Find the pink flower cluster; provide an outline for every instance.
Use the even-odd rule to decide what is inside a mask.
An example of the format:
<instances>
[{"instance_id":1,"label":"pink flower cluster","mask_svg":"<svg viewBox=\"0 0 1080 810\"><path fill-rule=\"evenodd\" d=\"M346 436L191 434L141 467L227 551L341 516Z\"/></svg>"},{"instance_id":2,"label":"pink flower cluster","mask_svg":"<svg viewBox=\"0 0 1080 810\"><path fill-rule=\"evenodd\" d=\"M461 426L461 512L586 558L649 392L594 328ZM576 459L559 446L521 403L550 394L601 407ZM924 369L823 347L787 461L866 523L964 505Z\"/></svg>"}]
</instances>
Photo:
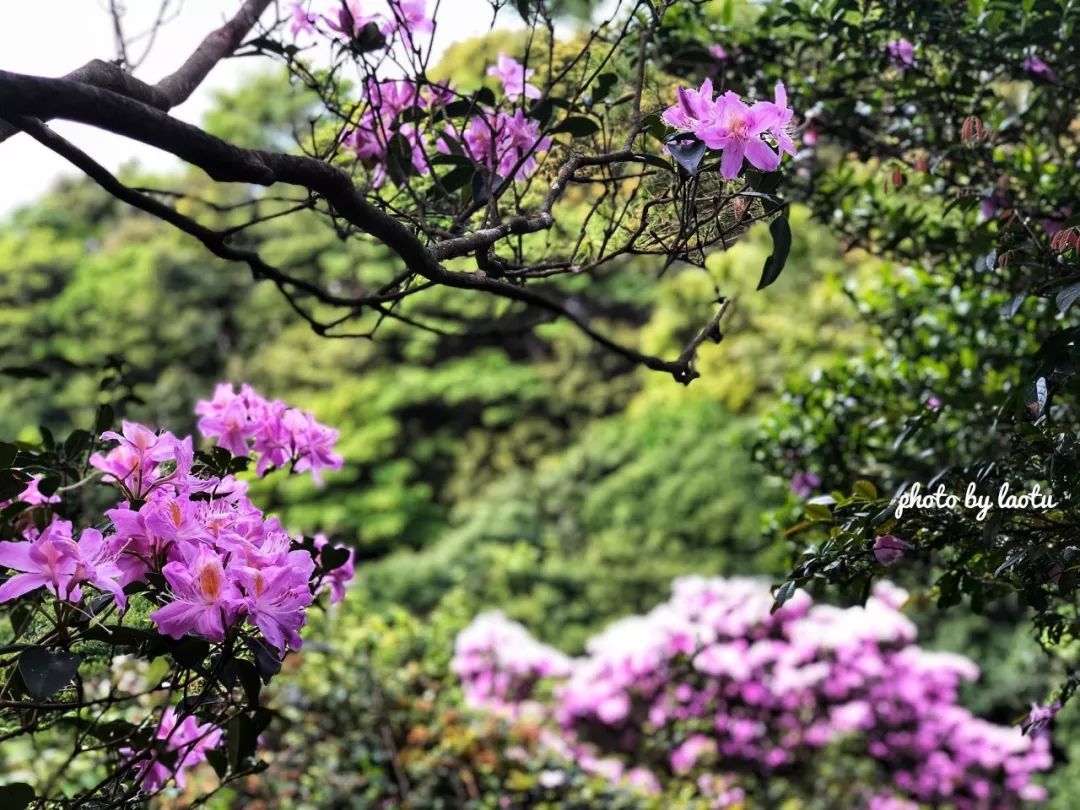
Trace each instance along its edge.
<instances>
[{"instance_id":1,"label":"pink flower cluster","mask_svg":"<svg viewBox=\"0 0 1080 810\"><path fill-rule=\"evenodd\" d=\"M222 478L196 473L192 438L179 439L167 431L158 433L137 423L123 422L122 433L105 432L101 439L117 443L109 452L91 455L90 463L121 490L124 500L105 513L114 527L109 534L87 527L76 540L71 522L55 518L41 533L29 528L21 541L0 543L0 564L16 572L0 586L0 603L43 588L61 600L77 604L82 598L84 584L112 594L121 610L126 604L125 588L160 572L169 589L157 596L163 604L150 615L162 634L178 639L190 633L217 643L243 621L258 629L267 642L281 652L301 647L299 631L318 590L331 590L331 601L339 601L354 571L351 551L340 566L315 576L328 548L325 536L314 539L315 554L290 537L276 518L264 515L246 496L247 485L229 475ZM289 464L296 471L340 468L341 460L332 450L338 433L317 423L311 416L264 399L246 385L236 395L231 385L218 386L213 399L199 403L200 429L236 455L258 454L258 474ZM48 503L32 483L21 497L29 502Z\"/></svg>"},{"instance_id":2,"label":"pink flower cluster","mask_svg":"<svg viewBox=\"0 0 1080 810\"><path fill-rule=\"evenodd\" d=\"M171 706L164 711L154 739L163 741L165 751L177 754L175 763L167 764L154 756L136 758L136 752L130 748L120 748L119 753L132 764L136 778L140 780L145 791L152 792L159 790L174 776L178 787L183 788L186 781L185 770L207 760L206 751L219 745L222 738L222 730L210 724L199 724L194 716L189 715L180 720L175 710Z\"/></svg>"},{"instance_id":3,"label":"pink flower cluster","mask_svg":"<svg viewBox=\"0 0 1080 810\"><path fill-rule=\"evenodd\" d=\"M321 480L321 471L341 469L343 458L332 450L338 437L338 431L318 423L312 414L289 408L279 400L270 401L263 398L248 385L242 385L238 395L231 384L218 384L211 400L199 402L196 407L199 431L235 456L248 456L252 450L258 454L257 475L264 476L270 469L291 466L295 472L310 471L317 482Z\"/></svg>"},{"instance_id":4,"label":"pink flower cluster","mask_svg":"<svg viewBox=\"0 0 1080 810\"><path fill-rule=\"evenodd\" d=\"M461 124L446 123L441 131L435 131L418 123L402 121L404 114L411 111L414 121L427 121L430 114L438 111L458 95L450 85L419 87L409 79L368 83L366 90L368 104L355 127L350 128L343 137L343 143L360 160L373 168L373 184L379 188L388 176L386 165L391 141L396 135L408 146L410 163L420 175L430 174L431 156L436 152L447 154L457 151L469 157L476 165L505 178L524 179L536 170L536 155L550 149L551 139L542 135L539 122L528 118L520 108L511 113L475 104L470 118ZM500 53L498 66L488 71L500 79L507 98L535 98L540 92L525 81L533 72L511 58Z\"/></svg>"},{"instance_id":5,"label":"pink flower cluster","mask_svg":"<svg viewBox=\"0 0 1080 810\"><path fill-rule=\"evenodd\" d=\"M815 761L820 750L835 743L858 751L877 768L880 777L864 788L868 806L880 809L912 807L913 803L946 804L959 810L1018 807L1046 797L1031 777L1051 765L1047 734L1024 736L1018 728L996 726L979 719L957 704L959 684L978 678L977 666L961 656L924 651L915 645L916 629L900 611L907 594L887 583L879 585L864 607L842 608L816 604L801 590L774 614L768 584L756 580L689 577L675 581L672 599L646 615L623 619L589 642L585 657L568 662L501 618L481 617L460 636L454 663L471 704L514 714L517 705L536 700L535 685L546 679L555 696L546 716L558 727L565 752L613 778L628 778L623 761L635 762L635 783L660 782L675 776L695 779L699 793L718 807L742 805L752 779L767 779ZM658 756L656 740L675 741ZM1044 710L1034 720L1045 724Z\"/></svg>"},{"instance_id":6,"label":"pink flower cluster","mask_svg":"<svg viewBox=\"0 0 1080 810\"><path fill-rule=\"evenodd\" d=\"M403 144L407 163L421 176L431 174L431 157L438 152L464 154L478 166L503 178L523 179L536 170L536 155L550 149L551 139L542 136L540 124L517 109L512 113L474 103L466 120L439 126L433 123L444 118L445 105L462 96L450 85L422 85L411 79L376 80L370 77L364 84L365 103L356 121L343 132L342 145L372 171L372 183L377 189L391 176L387 166L389 159L402 160L401 153L390 154L395 140ZM305 4L293 3L292 35L319 34L333 38L359 36L365 27L374 23L386 40L381 47L391 47L397 34L410 39L415 32L431 32L434 23L426 16L424 0L391 0L386 15L375 14L355 2L343 2L324 13L310 12ZM504 96L510 101L541 98L541 91L528 81L535 72L503 52L487 73L499 80Z\"/></svg>"},{"instance_id":7,"label":"pink flower cluster","mask_svg":"<svg viewBox=\"0 0 1080 810\"><path fill-rule=\"evenodd\" d=\"M698 90L677 88L677 103L663 112L662 121L679 132L692 134L708 148L721 151L721 171L724 178L733 179L738 176L745 160L761 171L773 171L779 167L783 153L796 154L791 134L792 110L788 107L786 91L782 83L776 83L774 101L758 101L748 106L737 93L729 91L715 98L711 79L706 79Z\"/></svg>"},{"instance_id":8,"label":"pink flower cluster","mask_svg":"<svg viewBox=\"0 0 1080 810\"><path fill-rule=\"evenodd\" d=\"M536 154L550 150L551 139L540 134L539 122L527 118L519 108L513 114L480 109L470 120L467 126L460 134L460 145L465 154L476 164L503 178L524 179L534 172L538 164ZM453 151L450 142L458 140L458 134L452 127L448 127L439 142L439 150L446 153Z\"/></svg>"}]
</instances>

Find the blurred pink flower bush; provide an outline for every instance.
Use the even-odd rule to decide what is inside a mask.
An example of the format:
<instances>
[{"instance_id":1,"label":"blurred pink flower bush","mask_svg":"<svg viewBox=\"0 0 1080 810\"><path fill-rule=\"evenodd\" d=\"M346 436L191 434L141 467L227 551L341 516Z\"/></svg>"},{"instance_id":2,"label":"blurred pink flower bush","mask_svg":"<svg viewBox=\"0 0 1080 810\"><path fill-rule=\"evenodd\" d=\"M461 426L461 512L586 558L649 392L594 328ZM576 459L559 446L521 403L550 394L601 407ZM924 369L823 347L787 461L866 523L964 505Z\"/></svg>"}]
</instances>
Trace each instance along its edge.
<instances>
[{"instance_id":1,"label":"blurred pink flower bush","mask_svg":"<svg viewBox=\"0 0 1080 810\"><path fill-rule=\"evenodd\" d=\"M1025 736L1020 728L997 726L977 718L957 703L959 685L979 678L977 665L962 656L919 649L914 625L900 612L907 593L885 582L878 585L864 607L845 608L817 604L802 590L775 612L768 584L754 579L689 577L675 580L672 599L644 615L621 620L588 642L586 656L573 660L531 638L525 629L499 614L482 614L458 636L454 665L470 704L505 714L540 713L551 732L550 744L595 772L654 790L675 776L696 778L697 789L717 807L740 806L748 795L741 785L747 777L781 777L813 762L827 746L839 745L873 765L880 777L864 787L864 806L881 810L945 803L960 810L1019 807L1046 797L1032 777L1052 764L1047 733ZM1034 720L1038 733L1053 713L1043 709Z\"/></svg>"}]
</instances>

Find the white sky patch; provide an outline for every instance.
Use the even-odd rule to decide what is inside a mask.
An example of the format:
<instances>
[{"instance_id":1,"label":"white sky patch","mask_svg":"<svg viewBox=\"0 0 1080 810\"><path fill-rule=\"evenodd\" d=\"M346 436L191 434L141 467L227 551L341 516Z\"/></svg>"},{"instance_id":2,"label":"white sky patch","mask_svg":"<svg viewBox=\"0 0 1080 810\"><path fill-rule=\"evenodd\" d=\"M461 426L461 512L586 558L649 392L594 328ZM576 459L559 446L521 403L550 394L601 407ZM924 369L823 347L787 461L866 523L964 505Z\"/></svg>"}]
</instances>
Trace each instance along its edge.
<instances>
[{"instance_id":1,"label":"white sky patch","mask_svg":"<svg viewBox=\"0 0 1080 810\"><path fill-rule=\"evenodd\" d=\"M0 69L44 76L61 76L95 58L111 60L115 55L111 18L107 11L107 0L38 0L22 7L17 25L0 25ZM44 194L61 177L79 174L67 162L21 133L0 144L0 217ZM184 0L179 14L159 33L156 44L135 75L151 84L173 71L195 49L204 36L230 17L239 6L238 0ZM174 157L157 149L93 128L67 122L53 122L52 127L112 171L133 160L151 171L167 171L179 164ZM434 51L436 57L454 42L487 32L491 22L491 7L488 0L443 0L440 6ZM221 62L188 101L170 113L180 119L197 125L213 103L215 91L236 88L245 76L270 65L267 59L240 59ZM127 10L126 29L131 37L148 27L158 10L158 0L123 0ZM520 27L521 23L513 12L499 14L498 27ZM130 50L137 57L142 49L137 45Z\"/></svg>"}]
</instances>

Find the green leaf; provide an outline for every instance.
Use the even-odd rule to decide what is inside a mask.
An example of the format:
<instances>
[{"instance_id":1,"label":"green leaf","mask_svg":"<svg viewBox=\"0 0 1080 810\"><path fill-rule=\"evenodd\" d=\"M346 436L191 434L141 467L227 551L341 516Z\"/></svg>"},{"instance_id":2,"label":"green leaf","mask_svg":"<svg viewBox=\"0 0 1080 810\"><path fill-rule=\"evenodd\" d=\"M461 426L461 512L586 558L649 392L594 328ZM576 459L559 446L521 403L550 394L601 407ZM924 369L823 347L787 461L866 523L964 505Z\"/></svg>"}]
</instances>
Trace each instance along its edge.
<instances>
[{"instance_id":1,"label":"green leaf","mask_svg":"<svg viewBox=\"0 0 1080 810\"><path fill-rule=\"evenodd\" d=\"M773 605L770 612L774 613L783 606L786 602L790 600L798 588L798 582L793 580L788 580L781 585L778 589L775 596Z\"/></svg>"},{"instance_id":2,"label":"green leaf","mask_svg":"<svg viewBox=\"0 0 1080 810\"><path fill-rule=\"evenodd\" d=\"M853 490L855 495L866 500L876 500L878 496L877 490L873 483L865 480L859 480L854 485Z\"/></svg>"},{"instance_id":3,"label":"green leaf","mask_svg":"<svg viewBox=\"0 0 1080 810\"><path fill-rule=\"evenodd\" d=\"M18 668L24 684L31 697L41 702L70 684L77 671L81 656L63 651L52 651L43 647L34 646L24 650L19 657Z\"/></svg>"},{"instance_id":4,"label":"green leaf","mask_svg":"<svg viewBox=\"0 0 1080 810\"><path fill-rule=\"evenodd\" d=\"M600 74L595 81L591 93L593 102L601 101L609 95L611 90L618 81L618 76L614 73L608 73Z\"/></svg>"},{"instance_id":5,"label":"green leaf","mask_svg":"<svg viewBox=\"0 0 1080 810\"><path fill-rule=\"evenodd\" d=\"M469 184L476 172L475 168L472 164L465 166L457 166L445 175L440 178L440 184L447 193L451 194L459 190Z\"/></svg>"},{"instance_id":6,"label":"green leaf","mask_svg":"<svg viewBox=\"0 0 1080 810\"><path fill-rule=\"evenodd\" d=\"M18 379L47 379L49 375L48 372L38 368L26 366L7 366L0 369L0 374Z\"/></svg>"},{"instance_id":7,"label":"green leaf","mask_svg":"<svg viewBox=\"0 0 1080 810\"><path fill-rule=\"evenodd\" d=\"M550 130L551 134L569 133L575 137L586 137L600 131L600 125L593 119L582 116L570 116L558 124Z\"/></svg>"},{"instance_id":8,"label":"green leaf","mask_svg":"<svg viewBox=\"0 0 1080 810\"><path fill-rule=\"evenodd\" d=\"M253 757L256 749L258 732L252 720L245 714L241 713L237 715L229 722L227 730L227 748L229 765L233 771L238 771L243 769L249 759Z\"/></svg>"},{"instance_id":9,"label":"green leaf","mask_svg":"<svg viewBox=\"0 0 1080 810\"><path fill-rule=\"evenodd\" d=\"M830 521L834 518L832 512L828 507L821 504L812 503L805 506L805 513L808 519L819 521Z\"/></svg>"},{"instance_id":10,"label":"green leaf","mask_svg":"<svg viewBox=\"0 0 1080 810\"><path fill-rule=\"evenodd\" d=\"M791 248L792 233L786 216L780 216L772 221L769 226L773 241L773 253L769 256L764 265L762 276L757 288L759 290L766 288L776 281L784 268Z\"/></svg>"}]
</instances>

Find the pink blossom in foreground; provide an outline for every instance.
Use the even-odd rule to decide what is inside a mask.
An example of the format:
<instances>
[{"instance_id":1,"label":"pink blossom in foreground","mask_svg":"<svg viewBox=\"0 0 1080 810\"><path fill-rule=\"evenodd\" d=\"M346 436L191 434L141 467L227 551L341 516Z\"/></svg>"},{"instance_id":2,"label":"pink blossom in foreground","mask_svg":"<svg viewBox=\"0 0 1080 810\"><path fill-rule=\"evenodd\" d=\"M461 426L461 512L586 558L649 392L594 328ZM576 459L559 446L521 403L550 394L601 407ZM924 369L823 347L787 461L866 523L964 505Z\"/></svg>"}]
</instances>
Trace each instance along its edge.
<instances>
[{"instance_id":1,"label":"pink blossom in foreground","mask_svg":"<svg viewBox=\"0 0 1080 810\"><path fill-rule=\"evenodd\" d=\"M119 583L120 571L108 550L101 533L93 528L84 529L76 543L73 539L71 522L55 518L34 541L0 542L0 565L18 572L0 586L0 603L9 601L39 588L44 588L62 601L77 602L82 598L82 584L88 584L113 594L116 604L123 608L127 601Z\"/></svg>"},{"instance_id":2,"label":"pink blossom in foreground","mask_svg":"<svg viewBox=\"0 0 1080 810\"><path fill-rule=\"evenodd\" d=\"M823 747L839 743L867 775L864 795L880 810L903 810L922 805L1015 810L1046 797L1032 778L1052 765L1048 735L1025 736L1015 727L998 726L977 718L959 704L960 686L979 677L978 667L961 655L923 650L915 645L916 627L899 611L907 597L901 589L879 582L864 607L843 608L817 604L802 590L775 612L768 582L743 578L717 579L693 576L675 580L672 598L647 614L623 619L586 643L586 655L572 660L533 639L522 626L490 613L479 617L458 636L453 664L470 704L515 717L527 709L541 720L543 745L592 773L623 783L633 763L636 781L660 789L673 772L696 778L697 795L716 807L756 806L762 795L750 792L786 770L816 768ZM1043 706L1033 713L1035 723L1046 722L1055 709Z\"/></svg>"},{"instance_id":3,"label":"pink blossom in foreground","mask_svg":"<svg viewBox=\"0 0 1080 810\"><path fill-rule=\"evenodd\" d=\"M300 649L302 642L299 631L306 621L306 608L312 604L314 596L308 584L314 569L314 564L308 552L299 551L290 553L284 564L262 568L242 567L237 570L237 580L244 589L243 605L250 623L258 627L269 644L282 652L288 649Z\"/></svg>"},{"instance_id":4,"label":"pink blossom in foreground","mask_svg":"<svg viewBox=\"0 0 1080 810\"><path fill-rule=\"evenodd\" d=\"M186 474L186 470L176 469L171 473L164 474L160 472L162 462L177 460L177 440L171 433L165 432L157 434L148 427L124 420L121 435L109 430L101 435L101 439L115 441L119 444L103 456L99 453L93 454L89 460L91 465L105 473L105 480L118 483L134 499L145 497L164 479L180 474Z\"/></svg>"},{"instance_id":5,"label":"pink blossom in foreground","mask_svg":"<svg viewBox=\"0 0 1080 810\"><path fill-rule=\"evenodd\" d=\"M175 765L168 765L152 755L148 758L134 759L135 753L132 748L122 748L119 753L133 765L136 778L140 780L144 791L153 792L163 788L173 776L177 786L183 788L186 782L185 770L206 761L206 751L217 747L222 739L222 731L211 724L199 724L195 716L187 715L180 721L174 708L169 707L163 714L154 738L165 741L165 750L178 753Z\"/></svg>"},{"instance_id":6,"label":"pink blossom in foreground","mask_svg":"<svg viewBox=\"0 0 1080 810\"><path fill-rule=\"evenodd\" d=\"M228 627L232 624L243 605L241 593L233 581L232 573L227 571L221 557L203 546L186 546L181 548L185 559L172 561L161 569L173 595L173 600L152 613L150 617L158 626L161 633L175 639L183 638L188 632L194 632L211 641L223 641Z\"/></svg>"},{"instance_id":7,"label":"pink blossom in foreground","mask_svg":"<svg viewBox=\"0 0 1080 810\"><path fill-rule=\"evenodd\" d=\"M873 553L879 564L889 566L901 559L909 552L913 551L914 547L905 541L892 535L884 535L876 538L873 548Z\"/></svg>"},{"instance_id":8,"label":"pink blossom in foreground","mask_svg":"<svg viewBox=\"0 0 1080 810\"><path fill-rule=\"evenodd\" d=\"M890 60L894 65L903 69L910 67L914 64L914 44L905 38L897 38L888 42L886 47Z\"/></svg>"},{"instance_id":9,"label":"pink blossom in foreground","mask_svg":"<svg viewBox=\"0 0 1080 810\"><path fill-rule=\"evenodd\" d=\"M527 82L534 75L535 71L527 68L521 63L501 51L498 56L496 65L491 67L487 71L487 75L497 77L501 83L505 94L511 100L516 100L523 95L527 98L537 99L541 96L540 90Z\"/></svg>"},{"instance_id":10,"label":"pink blossom in foreground","mask_svg":"<svg viewBox=\"0 0 1080 810\"><path fill-rule=\"evenodd\" d=\"M774 101L759 101L750 106L731 90L714 99L712 81L706 78L698 90L679 87L676 92L677 103L663 112L661 120L678 131L692 134L709 148L721 151L721 174L727 179L734 179L742 169L744 159L761 171L773 171L778 167L783 153L796 154L791 134L792 111L787 105L786 91L782 83L776 84ZM776 145L775 150L763 136L768 136Z\"/></svg>"}]
</instances>

